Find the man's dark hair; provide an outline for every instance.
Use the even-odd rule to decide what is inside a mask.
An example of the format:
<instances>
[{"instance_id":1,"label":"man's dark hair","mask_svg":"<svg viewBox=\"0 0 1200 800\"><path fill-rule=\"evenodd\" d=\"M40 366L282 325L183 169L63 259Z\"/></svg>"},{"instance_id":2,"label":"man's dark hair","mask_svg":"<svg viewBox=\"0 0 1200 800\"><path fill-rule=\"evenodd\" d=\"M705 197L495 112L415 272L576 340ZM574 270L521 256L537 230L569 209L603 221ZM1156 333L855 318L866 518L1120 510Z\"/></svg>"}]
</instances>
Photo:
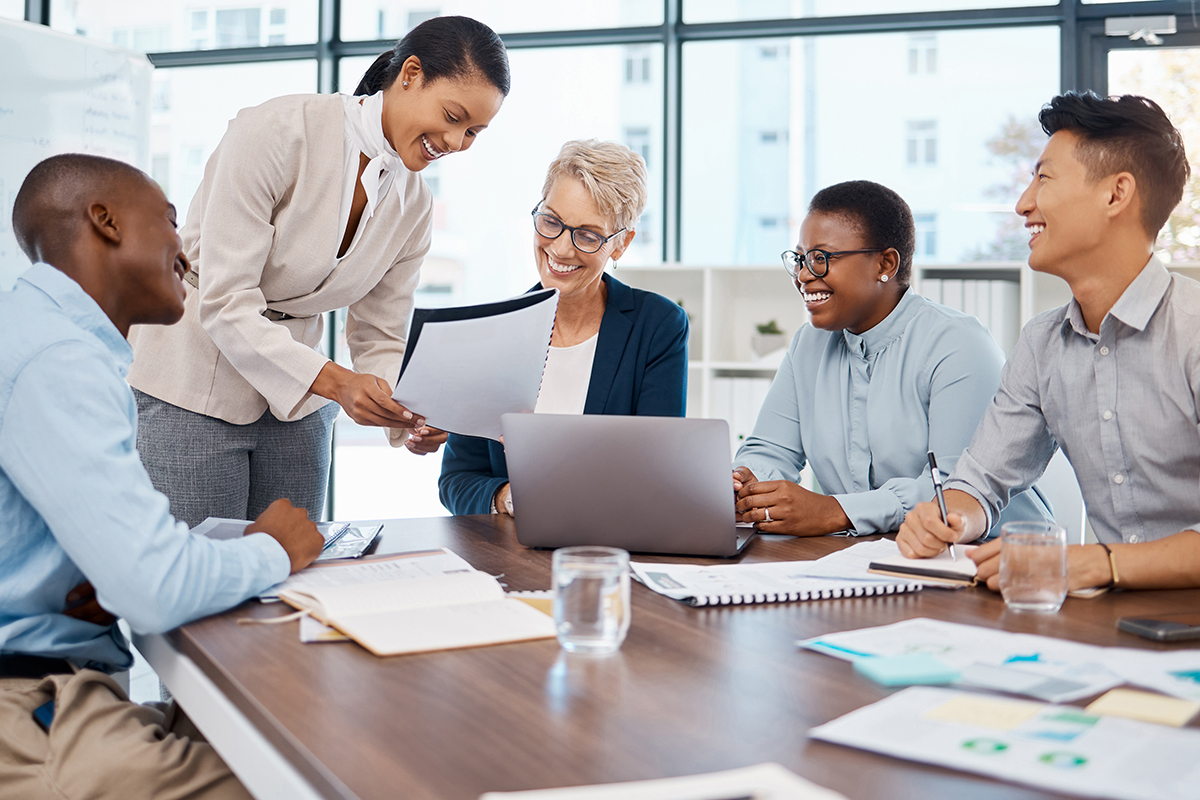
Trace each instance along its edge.
<instances>
[{"instance_id":1,"label":"man's dark hair","mask_svg":"<svg viewBox=\"0 0 1200 800\"><path fill-rule=\"evenodd\" d=\"M46 258L48 254L64 253L70 248L86 218L88 200L99 190L115 188L119 181L134 179L145 182L151 180L142 171L124 162L93 155L71 153L52 156L35 165L25 178L14 201L12 219L14 235L22 251L33 261Z\"/></svg>"},{"instance_id":2,"label":"man's dark hair","mask_svg":"<svg viewBox=\"0 0 1200 800\"><path fill-rule=\"evenodd\" d=\"M460 16L444 16L429 19L414 28L394 45L392 49L381 54L366 72L355 90L354 95L370 95L390 87L395 81L404 62L412 55L420 60L422 73L427 83L444 78L463 79L479 74L506 96L510 90L510 71L506 48L499 36L486 25L471 18Z\"/></svg>"},{"instance_id":3,"label":"man's dark hair","mask_svg":"<svg viewBox=\"0 0 1200 800\"><path fill-rule=\"evenodd\" d=\"M915 225L910 207L895 191L872 181L858 180L833 185L816 192L809 205L809 213L820 213L845 216L857 227L864 240L864 247L885 249L893 248L899 253L899 263L895 277L896 283L903 288L910 284L915 243Z\"/></svg>"},{"instance_id":4,"label":"man's dark hair","mask_svg":"<svg viewBox=\"0 0 1200 800\"><path fill-rule=\"evenodd\" d=\"M1144 96L1128 95L1104 98L1092 92L1079 93L1069 92L1052 99L1039 113L1039 122L1048 136L1065 129L1081 137L1075 153L1087 169L1088 180L1095 181L1119 172L1130 172L1135 179L1141 200L1142 224L1151 237L1155 238L1180 200L1190 173L1182 137L1159 105Z\"/></svg>"}]
</instances>

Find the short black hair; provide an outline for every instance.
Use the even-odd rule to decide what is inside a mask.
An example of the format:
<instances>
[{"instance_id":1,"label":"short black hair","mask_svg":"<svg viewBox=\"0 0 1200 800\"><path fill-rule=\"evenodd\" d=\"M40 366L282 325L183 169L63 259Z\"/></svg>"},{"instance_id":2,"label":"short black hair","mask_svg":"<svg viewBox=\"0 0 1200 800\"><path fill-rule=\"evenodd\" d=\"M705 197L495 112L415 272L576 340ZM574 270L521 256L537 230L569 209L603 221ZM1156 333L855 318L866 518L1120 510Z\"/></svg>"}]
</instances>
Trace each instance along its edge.
<instances>
[{"instance_id":1,"label":"short black hair","mask_svg":"<svg viewBox=\"0 0 1200 800\"><path fill-rule=\"evenodd\" d=\"M69 153L52 156L35 165L25 178L14 200L12 218L14 235L22 251L33 261L66 251L72 244L86 218L86 204L95 192L102 189L116 189L119 182L134 179L150 183L150 177L134 166L114 159L86 154Z\"/></svg>"},{"instance_id":2,"label":"short black hair","mask_svg":"<svg viewBox=\"0 0 1200 800\"><path fill-rule=\"evenodd\" d=\"M855 180L829 186L816 193L809 204L808 212L844 216L859 229L866 247L883 249L892 248L899 253L899 261L895 281L902 288L910 286L913 257L915 249L915 226L911 209L898 193L873 181Z\"/></svg>"},{"instance_id":3,"label":"short black hair","mask_svg":"<svg viewBox=\"0 0 1200 800\"><path fill-rule=\"evenodd\" d=\"M418 57L425 81L430 82L445 78L466 78L478 73L507 97L511 87L510 68L506 49L500 37L488 26L471 18L460 16L443 16L429 19L416 26L389 50L380 55L366 72L354 92L355 96L374 94L393 85L405 61L411 56Z\"/></svg>"},{"instance_id":4,"label":"short black hair","mask_svg":"<svg viewBox=\"0 0 1200 800\"><path fill-rule=\"evenodd\" d=\"M1040 110L1039 121L1048 136L1064 129L1077 134L1081 140L1076 149L1077 156L1087 169L1088 179L1094 181L1119 172L1130 172L1135 179L1140 197L1143 227L1152 238L1156 236L1180 201L1191 170L1187 160L1182 136L1159 105L1146 97L1130 95L1103 98L1093 92L1068 92L1054 98Z\"/></svg>"}]
</instances>

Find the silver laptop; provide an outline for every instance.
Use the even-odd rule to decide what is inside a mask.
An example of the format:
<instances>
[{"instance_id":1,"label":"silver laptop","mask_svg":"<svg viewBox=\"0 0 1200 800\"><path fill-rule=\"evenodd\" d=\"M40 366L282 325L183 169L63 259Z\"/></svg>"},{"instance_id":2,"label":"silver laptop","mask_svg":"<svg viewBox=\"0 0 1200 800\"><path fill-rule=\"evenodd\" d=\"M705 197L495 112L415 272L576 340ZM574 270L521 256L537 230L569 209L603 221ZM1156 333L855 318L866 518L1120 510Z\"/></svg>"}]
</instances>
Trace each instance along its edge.
<instances>
[{"instance_id":1,"label":"silver laptop","mask_svg":"<svg viewBox=\"0 0 1200 800\"><path fill-rule=\"evenodd\" d=\"M606 545L636 552L707 556L737 556L754 536L754 528L735 524L728 424L723 420L603 415L504 414L501 421L519 543L532 547L558 547L572 545Z\"/></svg>"}]
</instances>

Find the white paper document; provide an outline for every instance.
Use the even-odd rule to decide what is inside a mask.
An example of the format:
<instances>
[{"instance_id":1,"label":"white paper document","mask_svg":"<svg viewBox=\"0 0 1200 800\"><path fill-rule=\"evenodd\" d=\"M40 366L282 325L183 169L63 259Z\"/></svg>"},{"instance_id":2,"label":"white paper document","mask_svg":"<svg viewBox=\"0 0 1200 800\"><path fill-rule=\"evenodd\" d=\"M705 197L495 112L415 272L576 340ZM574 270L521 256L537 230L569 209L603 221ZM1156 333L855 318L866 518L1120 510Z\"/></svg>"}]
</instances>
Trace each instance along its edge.
<instances>
[{"instance_id":1,"label":"white paper document","mask_svg":"<svg viewBox=\"0 0 1200 800\"><path fill-rule=\"evenodd\" d=\"M419 309L415 310L401 372L393 396L396 401L425 419L429 426L454 433L500 440L502 414L533 412L537 400L549 347L558 301L558 290L538 291L498 303L443 309Z\"/></svg>"},{"instance_id":2,"label":"white paper document","mask_svg":"<svg viewBox=\"0 0 1200 800\"><path fill-rule=\"evenodd\" d=\"M1173 728L1116 717L1094 716L1077 707L1052 705L929 687L911 687L809 731L812 738L909 760L972 772L1072 795L1119 800L1200 799L1200 731Z\"/></svg>"},{"instance_id":3,"label":"white paper document","mask_svg":"<svg viewBox=\"0 0 1200 800\"><path fill-rule=\"evenodd\" d=\"M764 800L846 800L843 795L813 784L776 763L767 763L754 766L698 775L599 785L510 792L488 792L478 800L724 800L732 798L752 798Z\"/></svg>"},{"instance_id":4,"label":"white paper document","mask_svg":"<svg viewBox=\"0 0 1200 800\"><path fill-rule=\"evenodd\" d=\"M1068 702L1100 693L1126 682L1108 662L1110 649L1053 638L922 618L916 618L888 625L828 634L799 642L802 647L845 660L867 657L927 654L960 671L958 685L1026 695L1052 702Z\"/></svg>"},{"instance_id":5,"label":"white paper document","mask_svg":"<svg viewBox=\"0 0 1200 800\"><path fill-rule=\"evenodd\" d=\"M350 562L316 563L259 594L259 598L265 600L277 599L280 590L306 591L331 586L347 586L475 572L474 568L458 555L444 549L405 552L366 558Z\"/></svg>"}]
</instances>

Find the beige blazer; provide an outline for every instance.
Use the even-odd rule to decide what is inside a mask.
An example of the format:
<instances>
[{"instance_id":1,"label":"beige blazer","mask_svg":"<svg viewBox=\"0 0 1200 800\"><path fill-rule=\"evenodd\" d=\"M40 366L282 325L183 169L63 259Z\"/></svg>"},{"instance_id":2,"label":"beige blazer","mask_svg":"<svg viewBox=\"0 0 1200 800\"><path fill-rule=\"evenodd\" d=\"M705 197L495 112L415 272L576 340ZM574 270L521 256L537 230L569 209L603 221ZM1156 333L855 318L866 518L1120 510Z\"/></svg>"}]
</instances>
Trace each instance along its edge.
<instances>
[{"instance_id":1,"label":"beige blazer","mask_svg":"<svg viewBox=\"0 0 1200 800\"><path fill-rule=\"evenodd\" d=\"M297 420L329 402L308 390L328 359L314 349L322 342L323 312L348 307L346 338L356 371L378 375L394 386L399 374L419 268L430 245L432 193L417 173L400 172L369 220L353 250L338 262L336 255L344 232L337 228L344 177L344 118L342 97L335 95L288 95L239 112L207 164L181 233L186 254L199 273L199 289L187 285L184 318L174 326L136 326L130 333L135 358L128 379L135 388L174 405L236 424L253 423L268 409L281 421ZM261 315L267 307L298 318L274 322Z\"/></svg>"}]
</instances>

